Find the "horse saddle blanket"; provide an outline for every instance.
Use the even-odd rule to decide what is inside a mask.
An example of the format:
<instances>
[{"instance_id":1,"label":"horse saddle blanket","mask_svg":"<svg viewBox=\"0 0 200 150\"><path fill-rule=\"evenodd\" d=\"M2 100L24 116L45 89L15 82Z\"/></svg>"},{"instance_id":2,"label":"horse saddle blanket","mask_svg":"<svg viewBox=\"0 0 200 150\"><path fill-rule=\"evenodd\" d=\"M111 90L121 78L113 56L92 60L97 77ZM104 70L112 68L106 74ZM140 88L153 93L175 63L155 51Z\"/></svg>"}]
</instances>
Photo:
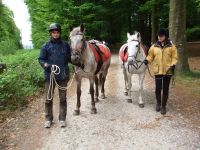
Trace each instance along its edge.
<instances>
[{"instance_id":1,"label":"horse saddle blanket","mask_svg":"<svg viewBox=\"0 0 200 150\"><path fill-rule=\"evenodd\" d=\"M92 50L94 54L95 58L95 59L97 63L101 61L104 62L108 60L111 56L111 52L110 51L104 44L97 43L93 44L95 43L89 43L89 46Z\"/></svg>"},{"instance_id":2,"label":"horse saddle blanket","mask_svg":"<svg viewBox=\"0 0 200 150\"><path fill-rule=\"evenodd\" d=\"M128 56L128 46L129 45L125 44L121 46L123 47L120 48L119 55L120 59L124 62L127 62ZM141 48L143 49L146 56L148 55L148 47L146 46L142 43L141 44Z\"/></svg>"}]
</instances>

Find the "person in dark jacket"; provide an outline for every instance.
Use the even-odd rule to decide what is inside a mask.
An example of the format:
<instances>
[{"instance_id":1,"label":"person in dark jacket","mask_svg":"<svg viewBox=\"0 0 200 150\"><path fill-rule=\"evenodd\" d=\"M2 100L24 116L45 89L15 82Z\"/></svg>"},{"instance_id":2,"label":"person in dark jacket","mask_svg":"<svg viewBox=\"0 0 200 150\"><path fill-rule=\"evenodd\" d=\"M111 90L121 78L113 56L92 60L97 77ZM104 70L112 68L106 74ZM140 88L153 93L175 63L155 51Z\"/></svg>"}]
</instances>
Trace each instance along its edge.
<instances>
[{"instance_id":1,"label":"person in dark jacket","mask_svg":"<svg viewBox=\"0 0 200 150\"><path fill-rule=\"evenodd\" d=\"M153 65L153 69L155 77L155 82L156 86L155 93L157 102L156 107L156 111L159 112L160 110L162 115L166 114L166 107L169 94L169 88L171 76L174 74L175 67L178 61L177 50L176 46L169 40L169 34L167 29L163 28L160 28L157 34L158 36L158 41L154 44L152 45L150 49L147 57L145 61L143 62L147 65L149 63L154 62ZM162 99L161 96L161 91L163 91L162 94Z\"/></svg>"},{"instance_id":2,"label":"person in dark jacket","mask_svg":"<svg viewBox=\"0 0 200 150\"><path fill-rule=\"evenodd\" d=\"M60 70L59 74L55 75L56 82L57 82L59 86L66 87L69 79L69 70L68 63L71 62L71 53L69 45L61 39L61 26L57 23L52 23L49 28L50 38L48 42L43 45L40 51L40 54L38 59L41 66L43 67L45 76L45 89L46 93L45 94L46 98L45 103L45 128L50 128L53 120L53 95L55 87L55 81L53 82L52 86L53 87L49 89L50 83L50 78L51 70L53 65L57 65L60 69ZM66 90L60 90L59 88L60 107L59 116L60 127L65 127L66 123L65 124L67 108L66 94ZM51 91L52 89L52 93L51 95Z\"/></svg>"}]
</instances>

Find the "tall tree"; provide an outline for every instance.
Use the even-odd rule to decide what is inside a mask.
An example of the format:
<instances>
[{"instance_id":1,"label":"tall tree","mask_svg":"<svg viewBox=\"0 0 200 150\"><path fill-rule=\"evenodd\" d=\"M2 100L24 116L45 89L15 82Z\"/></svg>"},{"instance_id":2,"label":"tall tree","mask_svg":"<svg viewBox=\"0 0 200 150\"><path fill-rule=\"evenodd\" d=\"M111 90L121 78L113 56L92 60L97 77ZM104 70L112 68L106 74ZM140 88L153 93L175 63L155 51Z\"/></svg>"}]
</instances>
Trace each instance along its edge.
<instances>
[{"instance_id":1,"label":"tall tree","mask_svg":"<svg viewBox=\"0 0 200 150\"><path fill-rule=\"evenodd\" d=\"M188 60L188 56L186 48L186 0L170 0L170 4L169 21L169 25L170 37L177 47L178 51L179 61L177 68L182 71L183 70L189 70Z\"/></svg>"},{"instance_id":2,"label":"tall tree","mask_svg":"<svg viewBox=\"0 0 200 150\"><path fill-rule=\"evenodd\" d=\"M154 3L152 7L151 20L151 43L153 43L157 40L156 31L157 33L158 24L158 20L156 15L157 13L157 5Z\"/></svg>"}]
</instances>

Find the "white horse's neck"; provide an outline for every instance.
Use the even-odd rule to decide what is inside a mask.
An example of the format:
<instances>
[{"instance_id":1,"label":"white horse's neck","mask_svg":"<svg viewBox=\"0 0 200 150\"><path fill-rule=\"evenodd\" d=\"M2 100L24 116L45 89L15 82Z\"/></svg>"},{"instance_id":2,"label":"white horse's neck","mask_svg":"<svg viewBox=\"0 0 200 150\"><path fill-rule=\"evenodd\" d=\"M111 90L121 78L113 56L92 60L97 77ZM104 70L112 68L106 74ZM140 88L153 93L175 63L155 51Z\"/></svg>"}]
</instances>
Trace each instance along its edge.
<instances>
[{"instance_id":1,"label":"white horse's neck","mask_svg":"<svg viewBox=\"0 0 200 150\"><path fill-rule=\"evenodd\" d=\"M135 59L142 61L146 58L146 55L143 48L142 47L140 43L140 50L137 55L137 58Z\"/></svg>"}]
</instances>

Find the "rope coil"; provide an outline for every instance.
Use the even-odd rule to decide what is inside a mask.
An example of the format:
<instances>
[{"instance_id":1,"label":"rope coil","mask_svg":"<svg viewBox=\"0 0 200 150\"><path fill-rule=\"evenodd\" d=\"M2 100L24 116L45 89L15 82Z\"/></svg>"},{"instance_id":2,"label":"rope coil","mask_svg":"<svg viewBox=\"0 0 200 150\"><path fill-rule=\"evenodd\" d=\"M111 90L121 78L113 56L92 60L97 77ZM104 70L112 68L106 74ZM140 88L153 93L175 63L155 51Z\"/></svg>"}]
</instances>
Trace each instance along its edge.
<instances>
[{"instance_id":1,"label":"rope coil","mask_svg":"<svg viewBox=\"0 0 200 150\"><path fill-rule=\"evenodd\" d=\"M58 89L63 90L68 90L69 88L72 84L75 74L75 72L72 79L69 85L70 86L63 87L58 84L55 78L55 75L59 75L60 73L60 67L56 65L52 65L51 68L50 81L48 90L47 95L47 100L52 100L53 96L53 85L55 81L55 86L59 87L58 88Z\"/></svg>"}]
</instances>

